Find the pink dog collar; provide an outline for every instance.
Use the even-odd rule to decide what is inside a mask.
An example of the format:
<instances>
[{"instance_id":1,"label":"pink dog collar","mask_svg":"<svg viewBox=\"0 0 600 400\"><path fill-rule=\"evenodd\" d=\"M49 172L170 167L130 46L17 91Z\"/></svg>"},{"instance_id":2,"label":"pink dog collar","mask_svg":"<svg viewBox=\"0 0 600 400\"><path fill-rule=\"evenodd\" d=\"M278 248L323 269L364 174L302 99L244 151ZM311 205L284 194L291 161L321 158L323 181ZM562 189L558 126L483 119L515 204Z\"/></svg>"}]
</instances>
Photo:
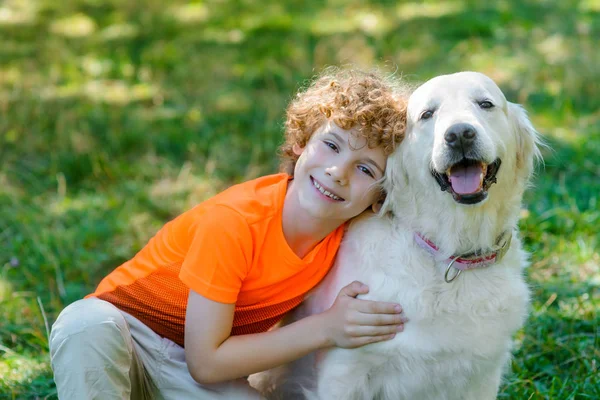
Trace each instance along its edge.
<instances>
[{"instance_id":1,"label":"pink dog collar","mask_svg":"<svg viewBox=\"0 0 600 400\"><path fill-rule=\"evenodd\" d=\"M446 271L445 278L447 282L452 282L463 270L470 270L478 268L483 268L500 261L504 256L510 246L512 235L511 231L505 231L497 240L493 250L487 253L476 252L469 255L454 255L445 260L449 263ZM414 235L415 240L418 245L435 257L439 254L439 249L435 244L416 231ZM459 271L450 279L448 279L448 273L451 266Z\"/></svg>"}]
</instances>

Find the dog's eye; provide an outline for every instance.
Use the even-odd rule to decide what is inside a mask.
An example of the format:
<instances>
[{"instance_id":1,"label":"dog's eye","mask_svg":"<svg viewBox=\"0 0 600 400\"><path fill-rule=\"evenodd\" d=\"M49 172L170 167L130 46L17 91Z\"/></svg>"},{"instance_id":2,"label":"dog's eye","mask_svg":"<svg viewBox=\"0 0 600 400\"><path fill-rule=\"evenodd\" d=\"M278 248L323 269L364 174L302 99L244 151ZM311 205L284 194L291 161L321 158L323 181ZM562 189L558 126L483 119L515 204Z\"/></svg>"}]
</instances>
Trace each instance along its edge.
<instances>
[{"instance_id":1,"label":"dog's eye","mask_svg":"<svg viewBox=\"0 0 600 400\"><path fill-rule=\"evenodd\" d=\"M427 111L422 112L419 119L421 120L425 120L429 119L433 116L434 112L435 111L429 110L425 110Z\"/></svg>"},{"instance_id":2,"label":"dog's eye","mask_svg":"<svg viewBox=\"0 0 600 400\"><path fill-rule=\"evenodd\" d=\"M494 107L494 104L489 101L486 100L478 102L479 107L483 109L490 109Z\"/></svg>"}]
</instances>

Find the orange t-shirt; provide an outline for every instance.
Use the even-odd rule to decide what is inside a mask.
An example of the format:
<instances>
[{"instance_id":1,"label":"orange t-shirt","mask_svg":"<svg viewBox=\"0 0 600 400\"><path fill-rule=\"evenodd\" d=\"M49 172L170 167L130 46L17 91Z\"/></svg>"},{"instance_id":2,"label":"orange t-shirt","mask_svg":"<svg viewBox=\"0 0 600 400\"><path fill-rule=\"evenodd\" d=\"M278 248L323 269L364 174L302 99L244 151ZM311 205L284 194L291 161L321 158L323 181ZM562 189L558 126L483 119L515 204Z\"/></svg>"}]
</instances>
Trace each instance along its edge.
<instances>
[{"instance_id":1,"label":"orange t-shirt","mask_svg":"<svg viewBox=\"0 0 600 400\"><path fill-rule=\"evenodd\" d=\"M94 296L110 302L122 310L133 315L159 334L183 346L185 317L189 289L193 290L209 299L219 302L236 304L231 335L265 332L280 320L285 313L299 304L305 294L321 280L331 267L343 234L343 225L332 232L301 260L289 247L282 232L282 209L289 179L287 173L263 177L234 186L189 210L165 225L135 257L118 267L101 281L95 292L85 297Z\"/></svg>"}]
</instances>

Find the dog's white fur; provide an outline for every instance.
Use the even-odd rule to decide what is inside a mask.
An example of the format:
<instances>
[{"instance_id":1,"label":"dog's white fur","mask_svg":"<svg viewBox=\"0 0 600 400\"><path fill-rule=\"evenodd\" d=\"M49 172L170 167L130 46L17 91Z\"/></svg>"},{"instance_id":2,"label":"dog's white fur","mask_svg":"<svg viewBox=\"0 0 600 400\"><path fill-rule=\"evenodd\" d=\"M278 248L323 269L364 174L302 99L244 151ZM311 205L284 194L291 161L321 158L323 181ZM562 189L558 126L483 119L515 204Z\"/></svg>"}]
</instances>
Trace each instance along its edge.
<instances>
[{"instance_id":1,"label":"dog's white fur","mask_svg":"<svg viewBox=\"0 0 600 400\"><path fill-rule=\"evenodd\" d=\"M388 160L385 186L388 193L383 212L392 211L384 217L365 215L352 223L342 243L335 266L316 290L295 313L294 319L323 311L330 307L341 288L355 280L369 285L370 293L360 298L401 303L408 320L404 331L391 340L350 350L335 348L306 357L265 377L257 384L273 398L292 399L305 397L324 400L411 399L430 399L483 400L496 398L502 375L510 358L513 334L524 324L529 304L529 292L522 275L528 259L516 232L522 197L533 170L535 159L540 157L538 135L521 107L508 102L493 80L479 73L463 72L434 78L417 89L409 99L407 136L399 148ZM433 167L444 172L448 156L443 137L448 127L459 122L471 123L477 130L476 148L490 164L498 157L502 160L496 183L490 187L488 199L474 205L457 204L449 193L442 192L430 172ZM445 283L446 257L492 247L498 237L505 231L513 232L512 245L501 262L488 267L464 272L453 282ZM437 260L417 245L413 237L414 232L420 232L439 246L441 253ZM481 109L477 102L487 98L496 106L489 110ZM419 121L420 113L431 108L436 109L432 118Z\"/></svg>"}]
</instances>

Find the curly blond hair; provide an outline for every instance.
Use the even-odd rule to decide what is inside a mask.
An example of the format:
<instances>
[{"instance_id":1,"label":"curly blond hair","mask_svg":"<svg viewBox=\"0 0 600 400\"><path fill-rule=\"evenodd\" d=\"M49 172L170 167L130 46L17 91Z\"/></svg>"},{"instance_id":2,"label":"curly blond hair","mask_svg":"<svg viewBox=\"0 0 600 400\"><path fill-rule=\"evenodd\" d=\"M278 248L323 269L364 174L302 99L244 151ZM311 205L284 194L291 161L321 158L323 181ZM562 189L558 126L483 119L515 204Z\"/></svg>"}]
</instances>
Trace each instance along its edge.
<instances>
[{"instance_id":1,"label":"curly blond hair","mask_svg":"<svg viewBox=\"0 0 600 400\"><path fill-rule=\"evenodd\" d=\"M347 130L356 128L356 135L365 138L369 148L382 147L386 155L391 154L404 137L406 126L406 109L408 97L411 88L396 77L390 76L384 77L380 71L363 71L355 69L343 69L330 67L322 72L305 90L301 90L287 108L285 127L285 142L279 149L281 158L280 171L293 175L298 156L293 151L294 144L304 148L313 134L328 121L332 121L341 128Z\"/></svg>"}]
</instances>

